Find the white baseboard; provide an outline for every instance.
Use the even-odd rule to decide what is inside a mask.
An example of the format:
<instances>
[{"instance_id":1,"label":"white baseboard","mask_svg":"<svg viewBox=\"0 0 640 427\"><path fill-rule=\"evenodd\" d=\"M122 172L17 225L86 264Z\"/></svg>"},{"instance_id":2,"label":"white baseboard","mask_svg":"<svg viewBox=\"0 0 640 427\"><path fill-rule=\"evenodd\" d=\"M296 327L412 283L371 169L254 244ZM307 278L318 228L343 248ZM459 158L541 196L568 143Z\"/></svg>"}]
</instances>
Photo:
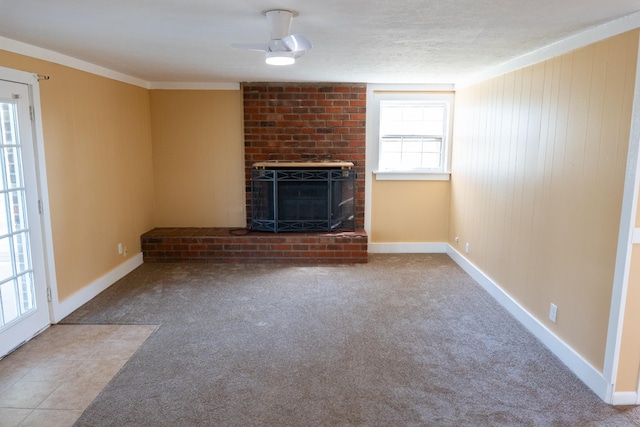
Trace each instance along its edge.
<instances>
[{"instance_id":1,"label":"white baseboard","mask_svg":"<svg viewBox=\"0 0 640 427\"><path fill-rule=\"evenodd\" d=\"M611 385L602 374L573 349L552 332L510 296L489 277L450 245L447 245L447 253L456 263L485 289L488 293L547 347L598 396L607 403L620 404L613 402L609 402L607 397L611 392ZM623 398L627 399L626 393Z\"/></svg>"},{"instance_id":2,"label":"white baseboard","mask_svg":"<svg viewBox=\"0 0 640 427\"><path fill-rule=\"evenodd\" d=\"M109 272L88 285L68 298L61 302L52 304L53 316L53 323L57 323L77 309L139 266L143 263L143 254L139 253Z\"/></svg>"},{"instance_id":3,"label":"white baseboard","mask_svg":"<svg viewBox=\"0 0 640 427\"><path fill-rule=\"evenodd\" d=\"M429 242L425 243L419 242L404 242L382 243L374 243L368 242L368 252L371 253L446 253L447 244L442 242Z\"/></svg>"},{"instance_id":4,"label":"white baseboard","mask_svg":"<svg viewBox=\"0 0 640 427\"><path fill-rule=\"evenodd\" d=\"M619 405L623 406L628 405L637 405L640 403L638 400L638 394L635 392L613 392L612 405Z\"/></svg>"}]
</instances>

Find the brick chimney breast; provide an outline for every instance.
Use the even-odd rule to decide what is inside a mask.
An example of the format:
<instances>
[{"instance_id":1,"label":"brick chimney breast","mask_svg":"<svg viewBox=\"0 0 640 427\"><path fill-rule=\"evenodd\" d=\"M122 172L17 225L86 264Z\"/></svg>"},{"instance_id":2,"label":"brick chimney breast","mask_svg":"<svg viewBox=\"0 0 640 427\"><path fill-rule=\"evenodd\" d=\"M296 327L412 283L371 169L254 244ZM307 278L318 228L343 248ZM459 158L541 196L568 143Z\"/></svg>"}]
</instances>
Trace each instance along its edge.
<instances>
[{"instance_id":1,"label":"brick chimney breast","mask_svg":"<svg viewBox=\"0 0 640 427\"><path fill-rule=\"evenodd\" d=\"M243 90L245 148L245 169L247 212L247 223L250 224L251 212L251 168L254 163L265 161L315 162L322 161L353 161L356 174L356 203L355 208L356 228L364 228L364 187L365 165L366 111L366 84L328 84L324 83L312 84L278 83L244 83Z\"/></svg>"}]
</instances>

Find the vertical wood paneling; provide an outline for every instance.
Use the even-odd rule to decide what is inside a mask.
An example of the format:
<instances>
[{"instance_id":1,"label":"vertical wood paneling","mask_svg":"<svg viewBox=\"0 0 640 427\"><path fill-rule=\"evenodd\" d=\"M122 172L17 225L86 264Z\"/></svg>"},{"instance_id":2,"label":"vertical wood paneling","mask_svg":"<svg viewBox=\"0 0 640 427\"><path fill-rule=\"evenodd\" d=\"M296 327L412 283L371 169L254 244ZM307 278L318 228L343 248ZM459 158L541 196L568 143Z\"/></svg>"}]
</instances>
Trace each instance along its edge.
<instances>
[{"instance_id":1,"label":"vertical wood paneling","mask_svg":"<svg viewBox=\"0 0 640 427\"><path fill-rule=\"evenodd\" d=\"M629 133L638 35L635 31L621 35L459 91L456 96L452 186L451 190L450 243L455 246L454 237L460 236L459 250L470 242L470 259L525 308L599 369L603 367ZM549 305L553 301L558 307L558 320L555 325L548 320Z\"/></svg>"}]
</instances>

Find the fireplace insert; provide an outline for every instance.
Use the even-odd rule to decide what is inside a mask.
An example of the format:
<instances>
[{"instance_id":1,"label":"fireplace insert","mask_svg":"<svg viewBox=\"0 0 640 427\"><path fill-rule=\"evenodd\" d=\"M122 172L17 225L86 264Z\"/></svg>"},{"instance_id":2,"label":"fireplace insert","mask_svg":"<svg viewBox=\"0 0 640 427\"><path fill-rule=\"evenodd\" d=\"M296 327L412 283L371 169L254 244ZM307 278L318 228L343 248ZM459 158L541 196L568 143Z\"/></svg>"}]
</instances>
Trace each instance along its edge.
<instances>
[{"instance_id":1,"label":"fireplace insert","mask_svg":"<svg viewBox=\"0 0 640 427\"><path fill-rule=\"evenodd\" d=\"M274 167L253 169L251 179L251 206L252 210L251 229L257 231L286 232L329 231L353 231L355 227L355 171L351 169L325 167L321 168L305 167L289 168Z\"/></svg>"}]
</instances>

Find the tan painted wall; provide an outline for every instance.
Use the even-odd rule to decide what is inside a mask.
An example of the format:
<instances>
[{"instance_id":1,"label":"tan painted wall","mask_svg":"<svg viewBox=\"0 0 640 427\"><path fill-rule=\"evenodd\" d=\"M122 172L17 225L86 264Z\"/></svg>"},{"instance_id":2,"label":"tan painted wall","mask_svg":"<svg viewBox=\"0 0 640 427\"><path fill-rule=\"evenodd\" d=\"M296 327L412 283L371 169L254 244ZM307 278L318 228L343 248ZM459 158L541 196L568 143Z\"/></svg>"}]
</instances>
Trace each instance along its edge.
<instances>
[{"instance_id":1,"label":"tan painted wall","mask_svg":"<svg viewBox=\"0 0 640 427\"><path fill-rule=\"evenodd\" d=\"M369 242L374 243L425 243L446 242L449 224L450 182L446 181L408 181L376 180L375 173L371 178L372 185L371 192L371 220ZM454 95L454 92L432 92L405 91L396 93L411 94L419 94ZM394 91L385 91L386 94Z\"/></svg>"},{"instance_id":2,"label":"tan painted wall","mask_svg":"<svg viewBox=\"0 0 640 427\"><path fill-rule=\"evenodd\" d=\"M156 208L156 226L179 227L242 227L246 226L242 120L242 91L206 91L152 90L150 94L153 142L153 162Z\"/></svg>"},{"instance_id":3,"label":"tan painted wall","mask_svg":"<svg viewBox=\"0 0 640 427\"><path fill-rule=\"evenodd\" d=\"M153 227L153 185L149 98L148 90L48 62L0 51L0 66L51 76L49 80L40 83L45 152L59 301L62 301L127 260L116 251L119 242L128 247L129 257L140 252L139 235Z\"/></svg>"},{"instance_id":4,"label":"tan painted wall","mask_svg":"<svg viewBox=\"0 0 640 427\"><path fill-rule=\"evenodd\" d=\"M449 181L376 181L374 175L372 183L371 218L370 242L374 243L393 242L447 242L449 207Z\"/></svg>"},{"instance_id":5,"label":"tan painted wall","mask_svg":"<svg viewBox=\"0 0 640 427\"><path fill-rule=\"evenodd\" d=\"M455 247L455 236L461 237L458 249L462 252L465 241L471 243L468 258L527 310L599 370L603 368L629 132L639 32L633 31L459 91L456 98L449 242ZM549 304L553 302L558 306L557 324L548 321Z\"/></svg>"}]
</instances>

